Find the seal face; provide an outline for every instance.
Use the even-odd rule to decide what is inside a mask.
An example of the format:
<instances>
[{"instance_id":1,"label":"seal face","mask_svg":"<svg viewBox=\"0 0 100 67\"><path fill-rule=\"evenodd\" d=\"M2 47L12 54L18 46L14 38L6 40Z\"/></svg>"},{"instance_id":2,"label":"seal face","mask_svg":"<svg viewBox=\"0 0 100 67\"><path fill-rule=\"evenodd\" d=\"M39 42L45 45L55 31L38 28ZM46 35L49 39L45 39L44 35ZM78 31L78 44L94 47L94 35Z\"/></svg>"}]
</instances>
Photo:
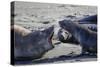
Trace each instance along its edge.
<instances>
[{"instance_id":1,"label":"seal face","mask_svg":"<svg viewBox=\"0 0 100 67\"><path fill-rule=\"evenodd\" d=\"M72 35L72 34L67 31L66 31L63 29L59 29L58 33L58 37L61 42L66 43L73 43L78 44L78 42Z\"/></svg>"},{"instance_id":2,"label":"seal face","mask_svg":"<svg viewBox=\"0 0 100 67\"><path fill-rule=\"evenodd\" d=\"M63 20L59 22L60 26L64 29L71 33L74 37L81 45L83 49L83 53L85 51L96 53L97 51L97 33L90 30L89 30L81 25L77 23L75 23L69 20Z\"/></svg>"},{"instance_id":3,"label":"seal face","mask_svg":"<svg viewBox=\"0 0 100 67\"><path fill-rule=\"evenodd\" d=\"M53 48L52 41L51 40L54 30L53 32L54 27L52 26L53 27L49 27L49 28L42 31L38 31L32 32L26 35L27 36L22 36L22 35L18 33L19 32L14 30L14 34L15 32L14 37L14 42L15 40L14 47L14 59L17 60L31 60L36 59L42 57L43 54L49 50Z\"/></svg>"}]
</instances>

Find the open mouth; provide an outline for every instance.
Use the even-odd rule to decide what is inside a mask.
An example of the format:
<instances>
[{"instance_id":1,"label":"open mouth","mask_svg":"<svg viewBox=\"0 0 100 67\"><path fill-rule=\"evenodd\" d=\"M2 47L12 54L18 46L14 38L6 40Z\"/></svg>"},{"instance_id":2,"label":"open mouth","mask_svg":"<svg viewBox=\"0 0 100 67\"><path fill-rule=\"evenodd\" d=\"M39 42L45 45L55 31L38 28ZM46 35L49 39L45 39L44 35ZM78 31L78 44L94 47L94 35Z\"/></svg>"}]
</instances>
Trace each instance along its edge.
<instances>
[{"instance_id":1,"label":"open mouth","mask_svg":"<svg viewBox=\"0 0 100 67\"><path fill-rule=\"evenodd\" d=\"M48 39L49 43L51 43L53 45L52 41L53 39L54 32L53 31Z\"/></svg>"}]
</instances>

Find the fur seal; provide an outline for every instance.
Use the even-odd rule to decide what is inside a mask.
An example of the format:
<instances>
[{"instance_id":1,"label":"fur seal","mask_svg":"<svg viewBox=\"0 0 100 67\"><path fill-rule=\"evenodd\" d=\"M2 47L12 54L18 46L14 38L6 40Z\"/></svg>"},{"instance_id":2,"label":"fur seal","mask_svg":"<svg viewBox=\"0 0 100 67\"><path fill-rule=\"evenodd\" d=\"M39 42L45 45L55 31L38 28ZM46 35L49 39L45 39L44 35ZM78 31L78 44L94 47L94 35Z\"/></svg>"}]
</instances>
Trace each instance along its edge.
<instances>
[{"instance_id":1,"label":"fur seal","mask_svg":"<svg viewBox=\"0 0 100 67\"><path fill-rule=\"evenodd\" d=\"M53 48L55 47L52 45L51 37L52 38L54 30L54 27L52 26L47 29L46 29L42 31L37 31L31 32L26 29L24 29L24 28L20 26L14 25L15 26L11 27L11 33L15 32L14 33L14 59L15 61L19 61L32 60L37 59L42 57L44 53ZM25 35L23 35L24 32Z\"/></svg>"},{"instance_id":2,"label":"fur seal","mask_svg":"<svg viewBox=\"0 0 100 67\"><path fill-rule=\"evenodd\" d=\"M73 22L69 20L61 20L63 21L59 21L60 27L61 27L71 33L74 37L80 44L82 47L82 53L88 52L93 53L97 53L97 32L92 31L88 29L77 23Z\"/></svg>"}]
</instances>

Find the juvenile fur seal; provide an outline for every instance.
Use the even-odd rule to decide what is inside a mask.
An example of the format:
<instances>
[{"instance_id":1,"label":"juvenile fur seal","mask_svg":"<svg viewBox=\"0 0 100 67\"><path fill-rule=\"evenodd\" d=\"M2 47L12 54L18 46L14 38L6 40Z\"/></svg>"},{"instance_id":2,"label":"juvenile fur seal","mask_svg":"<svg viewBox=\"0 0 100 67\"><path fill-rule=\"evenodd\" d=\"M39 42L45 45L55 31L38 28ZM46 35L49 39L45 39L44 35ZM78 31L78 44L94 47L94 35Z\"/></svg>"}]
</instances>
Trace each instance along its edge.
<instances>
[{"instance_id":1,"label":"juvenile fur seal","mask_svg":"<svg viewBox=\"0 0 100 67\"><path fill-rule=\"evenodd\" d=\"M54 28L53 26L48 28L49 29L42 30L44 31L39 31L31 32L27 30L22 27L14 25L11 30L11 33L15 32L14 33L14 60L18 61L22 60L20 61L27 60L32 60L37 59L42 57L44 53L53 48L55 47L53 46L52 43L51 39L54 31L53 32ZM24 35L22 33L28 34L23 36Z\"/></svg>"},{"instance_id":2,"label":"juvenile fur seal","mask_svg":"<svg viewBox=\"0 0 100 67\"><path fill-rule=\"evenodd\" d=\"M97 33L90 30L77 23L73 22L69 20L61 20L63 21L59 21L60 26L64 29L71 33L74 37L80 44L82 47L82 53L88 52L93 53L97 53Z\"/></svg>"}]
</instances>

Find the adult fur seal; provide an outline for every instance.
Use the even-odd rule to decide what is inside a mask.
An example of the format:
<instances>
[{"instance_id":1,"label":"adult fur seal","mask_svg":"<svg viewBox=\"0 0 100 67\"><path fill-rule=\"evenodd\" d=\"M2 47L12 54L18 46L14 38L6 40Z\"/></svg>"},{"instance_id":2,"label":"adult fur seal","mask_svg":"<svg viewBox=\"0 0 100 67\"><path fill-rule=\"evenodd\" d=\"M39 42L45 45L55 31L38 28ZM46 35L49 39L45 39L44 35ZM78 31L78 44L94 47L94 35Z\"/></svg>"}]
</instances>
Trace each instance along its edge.
<instances>
[{"instance_id":1,"label":"adult fur seal","mask_svg":"<svg viewBox=\"0 0 100 67\"><path fill-rule=\"evenodd\" d=\"M36 59L41 58L43 54L54 47L52 44L52 43L51 39L54 31L53 32L54 28L53 26L48 28L49 29L42 30L44 31L39 31L31 32L27 30L22 27L15 25L14 25L11 30L11 33L15 32L14 33L14 60L19 61L32 60ZM22 34L23 33L25 34Z\"/></svg>"},{"instance_id":2,"label":"adult fur seal","mask_svg":"<svg viewBox=\"0 0 100 67\"><path fill-rule=\"evenodd\" d=\"M79 42L82 47L82 53L86 52L95 53L97 52L97 32L94 32L86 28L81 25L76 23L69 20L61 20L63 21L59 21L60 26L64 29L71 33L72 35L72 37L73 35L75 39Z\"/></svg>"}]
</instances>

